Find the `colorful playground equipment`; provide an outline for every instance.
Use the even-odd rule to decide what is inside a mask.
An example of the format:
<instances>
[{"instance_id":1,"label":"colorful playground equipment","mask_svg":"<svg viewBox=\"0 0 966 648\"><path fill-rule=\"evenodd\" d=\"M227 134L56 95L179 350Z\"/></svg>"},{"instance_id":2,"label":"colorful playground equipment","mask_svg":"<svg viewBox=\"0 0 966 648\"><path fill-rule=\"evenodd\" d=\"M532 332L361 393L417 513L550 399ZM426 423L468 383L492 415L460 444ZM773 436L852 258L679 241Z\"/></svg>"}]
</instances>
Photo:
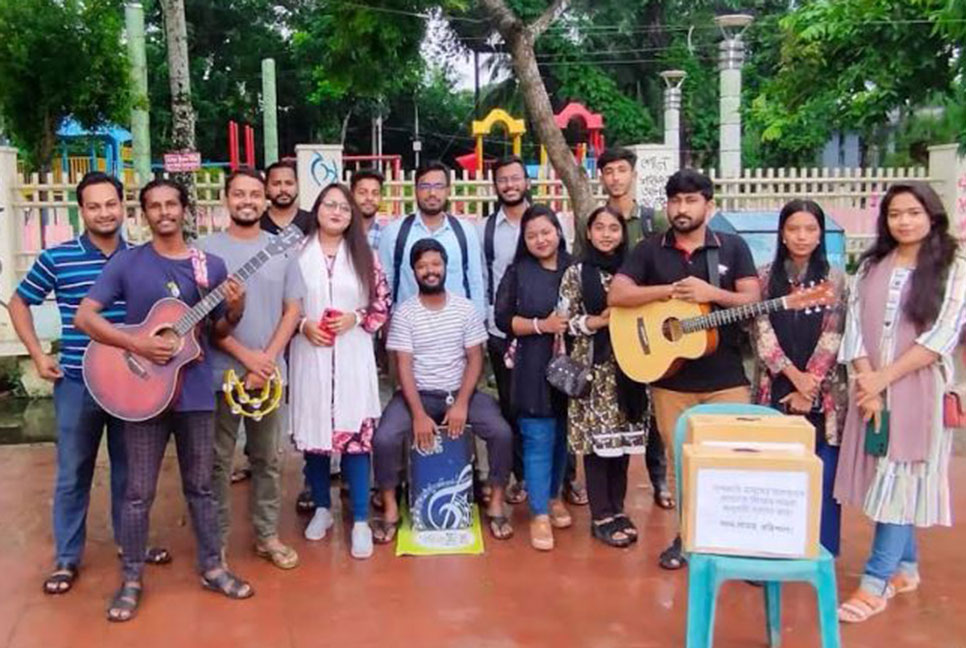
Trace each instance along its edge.
<instances>
[{"instance_id":1,"label":"colorful playground equipment","mask_svg":"<svg viewBox=\"0 0 966 648\"><path fill-rule=\"evenodd\" d=\"M98 170L121 177L126 163L131 161L131 149L125 144L132 140L131 132L117 125L111 124L91 129L84 128L80 123L71 118L65 118L57 132L57 136L61 149L61 163L59 169L54 168L55 180L59 182L64 178L79 177L89 171ZM89 156L69 155L68 145L73 142L81 142L89 146Z\"/></svg>"},{"instance_id":2,"label":"colorful playground equipment","mask_svg":"<svg viewBox=\"0 0 966 648\"><path fill-rule=\"evenodd\" d=\"M522 150L522 137L526 130L525 120L514 118L501 108L495 108L482 120L473 120L472 125L472 135L476 138L475 153L476 161L475 170L482 174L484 169L483 146L483 137L491 133L494 125L501 124L505 127L507 133L512 139L512 150L514 155L520 155Z\"/></svg>"},{"instance_id":3,"label":"colorful playground equipment","mask_svg":"<svg viewBox=\"0 0 966 648\"><path fill-rule=\"evenodd\" d=\"M605 146L603 133L604 123L603 115L591 111L579 102L570 102L558 113L554 117L555 124L562 130L566 129L572 121L577 120L588 132L588 142L581 142L576 145L575 156L579 164L583 165L588 158L594 158L602 152ZM545 147L541 146L540 153L540 166L545 169L548 164L547 154Z\"/></svg>"}]
</instances>

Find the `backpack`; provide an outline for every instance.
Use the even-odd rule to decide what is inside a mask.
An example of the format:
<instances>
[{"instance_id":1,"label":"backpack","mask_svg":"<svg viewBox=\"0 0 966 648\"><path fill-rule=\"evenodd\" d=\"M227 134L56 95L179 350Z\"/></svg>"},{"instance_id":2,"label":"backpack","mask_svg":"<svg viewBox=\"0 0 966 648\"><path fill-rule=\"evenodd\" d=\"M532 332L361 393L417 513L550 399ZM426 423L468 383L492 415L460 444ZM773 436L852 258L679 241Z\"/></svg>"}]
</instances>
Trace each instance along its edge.
<instances>
[{"instance_id":1,"label":"backpack","mask_svg":"<svg viewBox=\"0 0 966 648\"><path fill-rule=\"evenodd\" d=\"M393 302L397 302L400 279L400 271L406 244L417 214L410 214L404 218L395 242L393 262L393 288L392 292ZM471 294L468 275L468 248L466 236L461 223L454 216L446 215L447 221L453 229L459 245L461 254L461 263L463 278L463 285L466 298L471 299Z\"/></svg>"}]
</instances>

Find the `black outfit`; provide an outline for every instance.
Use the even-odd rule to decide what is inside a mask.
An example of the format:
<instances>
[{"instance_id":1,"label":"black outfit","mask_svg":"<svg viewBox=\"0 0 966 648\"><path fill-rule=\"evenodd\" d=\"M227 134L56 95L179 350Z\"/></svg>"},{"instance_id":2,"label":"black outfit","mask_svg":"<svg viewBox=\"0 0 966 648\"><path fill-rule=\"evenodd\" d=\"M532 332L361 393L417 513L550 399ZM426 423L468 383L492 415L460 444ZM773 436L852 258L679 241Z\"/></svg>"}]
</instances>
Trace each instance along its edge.
<instances>
[{"instance_id":1,"label":"black outfit","mask_svg":"<svg viewBox=\"0 0 966 648\"><path fill-rule=\"evenodd\" d=\"M721 288L734 292L736 281L743 278L758 278L751 251L739 235L715 232L708 228L704 245L689 254L677 246L673 229L669 229L662 235L644 239L632 251L620 269L620 274L626 275L640 285L664 285L692 276L710 282L708 267L708 250L713 247L718 249L719 280ZM743 369L741 345L744 334L739 323L718 328L719 341L717 350L708 356L684 362L679 370L670 376L654 383L655 387L679 392L702 393L717 391L749 384Z\"/></svg>"},{"instance_id":2,"label":"black outfit","mask_svg":"<svg viewBox=\"0 0 966 648\"><path fill-rule=\"evenodd\" d=\"M588 453L583 456L584 462L586 484L592 521L597 521L607 519L623 513L624 504L627 488L627 476L630 456L625 454L619 457L601 457L593 453Z\"/></svg>"},{"instance_id":3,"label":"black outfit","mask_svg":"<svg viewBox=\"0 0 966 648\"><path fill-rule=\"evenodd\" d=\"M313 218L313 214L305 210L299 209L293 219L292 223L298 226L303 233L307 233L311 222ZM270 216L267 209L261 217L259 223L261 229L273 235L278 235L282 230Z\"/></svg>"},{"instance_id":4,"label":"black outfit","mask_svg":"<svg viewBox=\"0 0 966 648\"><path fill-rule=\"evenodd\" d=\"M508 339L490 335L487 342L487 352L496 383L500 410L505 420L510 424L513 431L513 451L512 472L517 482L524 482L522 438L517 428L511 405L511 387L512 371L506 367L504 358L509 345Z\"/></svg>"}]
</instances>

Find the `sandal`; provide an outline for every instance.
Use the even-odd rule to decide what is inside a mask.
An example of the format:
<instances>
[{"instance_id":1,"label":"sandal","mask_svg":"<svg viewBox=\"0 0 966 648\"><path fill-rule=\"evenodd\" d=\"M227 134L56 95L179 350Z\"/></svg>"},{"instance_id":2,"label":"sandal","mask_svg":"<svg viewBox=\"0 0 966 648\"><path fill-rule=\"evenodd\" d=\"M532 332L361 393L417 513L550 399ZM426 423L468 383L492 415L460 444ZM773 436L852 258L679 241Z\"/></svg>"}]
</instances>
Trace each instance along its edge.
<instances>
[{"instance_id":1,"label":"sandal","mask_svg":"<svg viewBox=\"0 0 966 648\"><path fill-rule=\"evenodd\" d=\"M310 514L314 513L316 507L315 506L310 489L304 489L298 494L296 501L296 512L299 514Z\"/></svg>"},{"instance_id":2,"label":"sandal","mask_svg":"<svg viewBox=\"0 0 966 648\"><path fill-rule=\"evenodd\" d=\"M267 560L277 567L284 570L292 569L298 566L299 562L299 558L298 554L293 548L280 543L270 548L256 543L255 548L256 555Z\"/></svg>"},{"instance_id":3,"label":"sandal","mask_svg":"<svg viewBox=\"0 0 966 648\"><path fill-rule=\"evenodd\" d=\"M571 515L564 504L559 500L551 500L549 508L549 519L553 527L560 529L567 528L571 526L573 522Z\"/></svg>"},{"instance_id":4,"label":"sandal","mask_svg":"<svg viewBox=\"0 0 966 648\"><path fill-rule=\"evenodd\" d=\"M514 535L514 530L508 518L505 514L495 515L485 514L490 533L494 539L501 540L506 540L510 538Z\"/></svg>"},{"instance_id":5,"label":"sandal","mask_svg":"<svg viewBox=\"0 0 966 648\"><path fill-rule=\"evenodd\" d=\"M240 579L223 567L220 567L214 575L202 575L201 583L204 588L224 595L229 598L238 600L248 598L254 595L254 591L249 583Z\"/></svg>"},{"instance_id":6,"label":"sandal","mask_svg":"<svg viewBox=\"0 0 966 648\"><path fill-rule=\"evenodd\" d=\"M388 544L394 541L397 535L400 522L399 520L389 521L382 519L374 519L371 524L373 531L373 539L376 544Z\"/></svg>"},{"instance_id":7,"label":"sandal","mask_svg":"<svg viewBox=\"0 0 966 648\"><path fill-rule=\"evenodd\" d=\"M526 501L528 497L528 495L523 482L515 482L506 489L504 498L507 504L520 504Z\"/></svg>"},{"instance_id":8,"label":"sandal","mask_svg":"<svg viewBox=\"0 0 966 648\"><path fill-rule=\"evenodd\" d=\"M584 506L589 504L589 498L585 488L577 482L573 482L564 484L563 492L563 496L567 503L576 506Z\"/></svg>"},{"instance_id":9,"label":"sandal","mask_svg":"<svg viewBox=\"0 0 966 648\"><path fill-rule=\"evenodd\" d=\"M53 595L65 594L71 589L79 574L77 566L70 564L62 563L58 563L53 571L44 582L43 587L44 594Z\"/></svg>"},{"instance_id":10,"label":"sandal","mask_svg":"<svg viewBox=\"0 0 966 648\"><path fill-rule=\"evenodd\" d=\"M617 548L624 548L630 546L632 540L623 528L617 518L608 518L600 521L593 521L591 524L591 535L605 544Z\"/></svg>"},{"instance_id":11,"label":"sandal","mask_svg":"<svg viewBox=\"0 0 966 648\"><path fill-rule=\"evenodd\" d=\"M848 623L860 623L885 610L887 606L887 598L875 596L860 588L845 602L841 604L838 610L838 617L841 622Z\"/></svg>"},{"instance_id":12,"label":"sandal","mask_svg":"<svg viewBox=\"0 0 966 648\"><path fill-rule=\"evenodd\" d=\"M889 582L885 595L885 599L890 599L899 594L909 593L918 589L921 581L920 577L916 576L909 576L898 572Z\"/></svg>"},{"instance_id":13,"label":"sandal","mask_svg":"<svg viewBox=\"0 0 966 648\"><path fill-rule=\"evenodd\" d=\"M638 531L632 520L625 513L621 513L614 516L614 520L618 525L620 530L627 535L631 543L636 542L638 538Z\"/></svg>"},{"instance_id":14,"label":"sandal","mask_svg":"<svg viewBox=\"0 0 966 648\"><path fill-rule=\"evenodd\" d=\"M679 535L666 550L659 555L659 566L667 570L677 570L687 566L687 559L683 556L681 539Z\"/></svg>"},{"instance_id":15,"label":"sandal","mask_svg":"<svg viewBox=\"0 0 966 648\"><path fill-rule=\"evenodd\" d=\"M230 475L230 484L236 484L251 479L252 473L250 466L233 470Z\"/></svg>"},{"instance_id":16,"label":"sandal","mask_svg":"<svg viewBox=\"0 0 966 648\"><path fill-rule=\"evenodd\" d=\"M118 623L130 621L136 616L142 593L142 587L138 584L124 583L116 593L112 599L107 612L107 617L108 621Z\"/></svg>"},{"instance_id":17,"label":"sandal","mask_svg":"<svg viewBox=\"0 0 966 648\"><path fill-rule=\"evenodd\" d=\"M663 488L659 490L656 490L654 494L654 503L660 508L666 510L672 510L676 508L676 502L674 497L669 490Z\"/></svg>"},{"instance_id":18,"label":"sandal","mask_svg":"<svg viewBox=\"0 0 966 648\"><path fill-rule=\"evenodd\" d=\"M532 519L530 523L530 533L531 545L536 549L540 551L551 551L554 547L554 539L549 517L545 515L540 515Z\"/></svg>"}]
</instances>

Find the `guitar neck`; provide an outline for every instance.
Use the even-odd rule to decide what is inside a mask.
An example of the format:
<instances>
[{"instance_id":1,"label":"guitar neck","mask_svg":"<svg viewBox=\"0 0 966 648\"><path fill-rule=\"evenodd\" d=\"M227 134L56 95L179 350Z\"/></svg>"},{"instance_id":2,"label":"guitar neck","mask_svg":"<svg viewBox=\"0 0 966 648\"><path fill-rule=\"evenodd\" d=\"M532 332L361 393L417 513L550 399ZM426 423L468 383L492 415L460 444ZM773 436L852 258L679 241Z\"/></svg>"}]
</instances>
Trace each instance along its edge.
<instances>
[{"instance_id":1,"label":"guitar neck","mask_svg":"<svg viewBox=\"0 0 966 648\"><path fill-rule=\"evenodd\" d=\"M689 318L681 321L682 329L685 333L689 333L722 326L753 318L761 315L780 311L787 308L784 297L780 297L768 300L717 311L713 311L705 315Z\"/></svg>"},{"instance_id":2,"label":"guitar neck","mask_svg":"<svg viewBox=\"0 0 966 648\"><path fill-rule=\"evenodd\" d=\"M212 290L174 324L174 329L179 336L185 336L225 299L227 288L227 280ZM268 261L272 256L265 250L261 250L234 273L232 277L243 283Z\"/></svg>"}]
</instances>

